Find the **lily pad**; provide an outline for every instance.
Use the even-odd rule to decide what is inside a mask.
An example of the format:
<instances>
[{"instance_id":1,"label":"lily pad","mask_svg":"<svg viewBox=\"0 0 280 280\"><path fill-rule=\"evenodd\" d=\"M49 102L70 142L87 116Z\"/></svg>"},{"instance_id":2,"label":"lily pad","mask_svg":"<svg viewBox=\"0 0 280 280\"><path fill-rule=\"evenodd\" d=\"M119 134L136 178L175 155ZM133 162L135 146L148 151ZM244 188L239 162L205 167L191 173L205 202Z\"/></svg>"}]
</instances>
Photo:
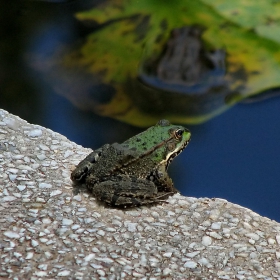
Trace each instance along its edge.
<instances>
[{"instance_id":1,"label":"lily pad","mask_svg":"<svg viewBox=\"0 0 280 280\"><path fill-rule=\"evenodd\" d=\"M89 35L83 45L72 50L63 57L61 66L71 69L78 69L97 80L102 84L110 86L114 89L114 94L107 103L91 102L91 109L99 114L116 118L129 123L140 126L147 126L153 124L160 118L164 117L169 119L173 122L188 123L199 123L207 120L220 113L239 101L249 96L256 95L269 89L279 87L280 83L279 75L280 71L280 42L279 35L280 4L276 1L262 1L258 3L251 1L242 1L202 0L198 1L182 0L169 1L155 0L111 0L103 3L91 10L81 12L76 15L77 19L88 25L97 25L96 30ZM153 84L155 76L148 76L147 65L159 62L175 29L198 26L202 29L201 40L205 53L214 53L221 49L225 54L225 71L223 77L226 87L215 87L203 92L179 91L173 88L164 87L158 88ZM141 79L144 75L147 79Z\"/></svg>"}]
</instances>

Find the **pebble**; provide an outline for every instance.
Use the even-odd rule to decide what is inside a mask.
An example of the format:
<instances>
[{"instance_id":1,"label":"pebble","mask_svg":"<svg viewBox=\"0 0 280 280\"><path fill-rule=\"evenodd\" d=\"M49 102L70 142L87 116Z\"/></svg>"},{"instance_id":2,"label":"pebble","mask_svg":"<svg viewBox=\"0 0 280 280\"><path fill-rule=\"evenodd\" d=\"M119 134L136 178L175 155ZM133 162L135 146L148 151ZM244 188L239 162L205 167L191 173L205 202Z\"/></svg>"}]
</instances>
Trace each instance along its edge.
<instances>
[{"instance_id":1,"label":"pebble","mask_svg":"<svg viewBox=\"0 0 280 280\"><path fill-rule=\"evenodd\" d=\"M165 257L171 258L170 257L172 256L172 252L167 252L162 255Z\"/></svg>"},{"instance_id":2,"label":"pebble","mask_svg":"<svg viewBox=\"0 0 280 280\"><path fill-rule=\"evenodd\" d=\"M64 271L61 271L56 275L60 277L65 277L70 275L71 272L68 270L62 270Z\"/></svg>"},{"instance_id":3,"label":"pebble","mask_svg":"<svg viewBox=\"0 0 280 280\"><path fill-rule=\"evenodd\" d=\"M260 236L258 234L254 233L246 233L245 236L249 237L254 240L256 241L260 239Z\"/></svg>"},{"instance_id":4,"label":"pebble","mask_svg":"<svg viewBox=\"0 0 280 280\"><path fill-rule=\"evenodd\" d=\"M217 223L212 223L211 228L214 229L220 229L221 227L221 223L219 222L215 222Z\"/></svg>"},{"instance_id":5,"label":"pebble","mask_svg":"<svg viewBox=\"0 0 280 280\"><path fill-rule=\"evenodd\" d=\"M33 247L37 247L39 244L39 242L35 240L31 240L31 244Z\"/></svg>"},{"instance_id":6,"label":"pebble","mask_svg":"<svg viewBox=\"0 0 280 280\"><path fill-rule=\"evenodd\" d=\"M48 183L39 183L39 188L52 188L52 185Z\"/></svg>"},{"instance_id":7,"label":"pebble","mask_svg":"<svg viewBox=\"0 0 280 280\"><path fill-rule=\"evenodd\" d=\"M39 264L38 267L40 270L45 270L43 271L47 270L48 266L47 264Z\"/></svg>"},{"instance_id":8,"label":"pebble","mask_svg":"<svg viewBox=\"0 0 280 280\"><path fill-rule=\"evenodd\" d=\"M45 160L46 159L46 155L44 154L37 154L37 158L41 161Z\"/></svg>"},{"instance_id":9,"label":"pebble","mask_svg":"<svg viewBox=\"0 0 280 280\"><path fill-rule=\"evenodd\" d=\"M105 231L101 230L99 230L98 229L97 234L101 236L105 236Z\"/></svg>"},{"instance_id":10,"label":"pebble","mask_svg":"<svg viewBox=\"0 0 280 280\"><path fill-rule=\"evenodd\" d=\"M13 174L10 174L8 175L10 180L13 181L17 178L17 175Z\"/></svg>"},{"instance_id":11,"label":"pebble","mask_svg":"<svg viewBox=\"0 0 280 280\"><path fill-rule=\"evenodd\" d=\"M193 251L195 252L187 253L186 256L192 258L201 253L199 252L201 251Z\"/></svg>"},{"instance_id":12,"label":"pebble","mask_svg":"<svg viewBox=\"0 0 280 280\"><path fill-rule=\"evenodd\" d=\"M21 236L17 233L12 231L8 231L4 232L4 235L9 238L14 239L19 239L20 237Z\"/></svg>"},{"instance_id":13,"label":"pebble","mask_svg":"<svg viewBox=\"0 0 280 280\"><path fill-rule=\"evenodd\" d=\"M125 225L127 227L128 231L133 232L135 232L137 227L137 223L125 222L124 226Z\"/></svg>"},{"instance_id":14,"label":"pebble","mask_svg":"<svg viewBox=\"0 0 280 280\"><path fill-rule=\"evenodd\" d=\"M72 225L73 224L73 220L65 218L62 220L62 225L65 226Z\"/></svg>"},{"instance_id":15,"label":"pebble","mask_svg":"<svg viewBox=\"0 0 280 280\"><path fill-rule=\"evenodd\" d=\"M42 135L42 130L40 129L36 129L26 132L27 136L30 137L38 137Z\"/></svg>"},{"instance_id":16,"label":"pebble","mask_svg":"<svg viewBox=\"0 0 280 280\"><path fill-rule=\"evenodd\" d=\"M163 271L163 276L166 276L171 274L172 272L172 270L168 268L165 268Z\"/></svg>"},{"instance_id":17,"label":"pebble","mask_svg":"<svg viewBox=\"0 0 280 280\"><path fill-rule=\"evenodd\" d=\"M102 267L104 266L100 265L94 263L90 263L90 266L94 268L95 269L104 268Z\"/></svg>"},{"instance_id":18,"label":"pebble","mask_svg":"<svg viewBox=\"0 0 280 280\"><path fill-rule=\"evenodd\" d=\"M70 150L67 150L64 154L64 158L68 158L70 156L74 154L74 152Z\"/></svg>"},{"instance_id":19,"label":"pebble","mask_svg":"<svg viewBox=\"0 0 280 280\"><path fill-rule=\"evenodd\" d=\"M18 185L17 187L19 191L22 191L26 189L26 185Z\"/></svg>"},{"instance_id":20,"label":"pebble","mask_svg":"<svg viewBox=\"0 0 280 280\"><path fill-rule=\"evenodd\" d=\"M44 151L49 151L50 150L49 147L43 144L39 144L39 148Z\"/></svg>"},{"instance_id":21,"label":"pebble","mask_svg":"<svg viewBox=\"0 0 280 280\"><path fill-rule=\"evenodd\" d=\"M202 244L205 246L208 246L212 244L212 238L208 236L203 236L202 240Z\"/></svg>"},{"instance_id":22,"label":"pebble","mask_svg":"<svg viewBox=\"0 0 280 280\"><path fill-rule=\"evenodd\" d=\"M185 261L184 267L189 268L196 268L197 264L196 262L192 261L187 261L186 263Z\"/></svg>"},{"instance_id":23,"label":"pebble","mask_svg":"<svg viewBox=\"0 0 280 280\"><path fill-rule=\"evenodd\" d=\"M208 235L216 239L222 239L222 236L216 232L211 232L207 233L210 234Z\"/></svg>"},{"instance_id":24,"label":"pebble","mask_svg":"<svg viewBox=\"0 0 280 280\"><path fill-rule=\"evenodd\" d=\"M209 263L208 259L204 258L202 258L197 262L200 263L202 265L209 267Z\"/></svg>"},{"instance_id":25,"label":"pebble","mask_svg":"<svg viewBox=\"0 0 280 280\"><path fill-rule=\"evenodd\" d=\"M25 258L25 259L29 260L33 258L34 254L33 252L27 252L27 254Z\"/></svg>"},{"instance_id":26,"label":"pebble","mask_svg":"<svg viewBox=\"0 0 280 280\"><path fill-rule=\"evenodd\" d=\"M36 276L41 277L46 277L48 275L47 272L43 271L37 271L35 272Z\"/></svg>"},{"instance_id":27,"label":"pebble","mask_svg":"<svg viewBox=\"0 0 280 280\"><path fill-rule=\"evenodd\" d=\"M61 194L63 192L60 190L55 190L50 193L50 197L56 196Z\"/></svg>"},{"instance_id":28,"label":"pebble","mask_svg":"<svg viewBox=\"0 0 280 280\"><path fill-rule=\"evenodd\" d=\"M81 195L77 195L73 197L73 200L79 201L83 200L82 199Z\"/></svg>"},{"instance_id":29,"label":"pebble","mask_svg":"<svg viewBox=\"0 0 280 280\"><path fill-rule=\"evenodd\" d=\"M92 258L93 260L96 255L93 253L91 254L90 254L84 258L84 261L88 262L92 260Z\"/></svg>"},{"instance_id":30,"label":"pebble","mask_svg":"<svg viewBox=\"0 0 280 280\"><path fill-rule=\"evenodd\" d=\"M4 118L3 118L2 122L6 124L4 125L7 125L7 127L12 128L10 129L17 130L19 128L19 124L15 119L8 117Z\"/></svg>"}]
</instances>

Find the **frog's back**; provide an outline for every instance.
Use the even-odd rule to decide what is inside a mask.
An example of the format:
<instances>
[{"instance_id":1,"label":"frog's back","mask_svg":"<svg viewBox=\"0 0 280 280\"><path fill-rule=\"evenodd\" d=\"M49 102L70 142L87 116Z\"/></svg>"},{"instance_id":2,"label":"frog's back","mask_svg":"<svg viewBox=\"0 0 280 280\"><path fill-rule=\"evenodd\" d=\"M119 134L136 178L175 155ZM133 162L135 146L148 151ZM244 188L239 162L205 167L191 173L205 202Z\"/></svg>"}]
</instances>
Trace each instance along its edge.
<instances>
[{"instance_id":1,"label":"frog's back","mask_svg":"<svg viewBox=\"0 0 280 280\"><path fill-rule=\"evenodd\" d=\"M165 120L160 120L156 125L149 128L145 131L125 141L122 145L130 149L134 149L140 154L146 153L148 151L167 141L170 137L170 133L169 132L171 128L178 127L178 126L171 125L169 121Z\"/></svg>"}]
</instances>

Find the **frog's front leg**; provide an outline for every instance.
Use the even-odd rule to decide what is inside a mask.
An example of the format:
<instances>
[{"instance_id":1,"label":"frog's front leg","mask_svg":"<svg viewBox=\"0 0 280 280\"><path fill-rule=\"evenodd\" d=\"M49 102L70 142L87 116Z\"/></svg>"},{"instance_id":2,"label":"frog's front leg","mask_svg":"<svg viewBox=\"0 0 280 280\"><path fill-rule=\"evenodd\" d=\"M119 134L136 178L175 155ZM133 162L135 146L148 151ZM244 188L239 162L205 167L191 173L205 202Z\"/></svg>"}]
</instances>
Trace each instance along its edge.
<instances>
[{"instance_id":1,"label":"frog's front leg","mask_svg":"<svg viewBox=\"0 0 280 280\"><path fill-rule=\"evenodd\" d=\"M171 179L166 171L166 166L164 165L160 165L157 169L153 171L151 177L153 180L153 181L157 187L157 188L159 192L176 193L179 191L175 189L172 179Z\"/></svg>"},{"instance_id":2,"label":"frog's front leg","mask_svg":"<svg viewBox=\"0 0 280 280\"><path fill-rule=\"evenodd\" d=\"M106 150L107 150L110 145L108 144L105 145L89 154L86 158L79 163L76 168L71 174L71 180L76 183L82 183L86 180L85 179L90 173L93 168L95 163L97 162L102 153Z\"/></svg>"},{"instance_id":3,"label":"frog's front leg","mask_svg":"<svg viewBox=\"0 0 280 280\"><path fill-rule=\"evenodd\" d=\"M99 200L105 202L110 205L120 207L129 207L138 206L155 203L156 202L162 202L162 199L167 197L169 195L165 193L163 194L158 192L157 188L154 183L148 180L134 177L130 177L125 175L118 175L120 176L109 177L108 180L100 182L95 182L94 185L91 177L86 182L89 189L91 189L93 195Z\"/></svg>"}]
</instances>

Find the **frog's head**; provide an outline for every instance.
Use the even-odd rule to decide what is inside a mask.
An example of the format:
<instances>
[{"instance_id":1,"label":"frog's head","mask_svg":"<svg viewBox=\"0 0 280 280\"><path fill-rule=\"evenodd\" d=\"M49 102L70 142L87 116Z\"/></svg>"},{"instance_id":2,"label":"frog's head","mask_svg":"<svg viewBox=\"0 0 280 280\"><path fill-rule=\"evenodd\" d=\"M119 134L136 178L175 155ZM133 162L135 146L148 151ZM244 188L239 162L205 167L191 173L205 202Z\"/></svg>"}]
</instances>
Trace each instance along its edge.
<instances>
[{"instance_id":1,"label":"frog's head","mask_svg":"<svg viewBox=\"0 0 280 280\"><path fill-rule=\"evenodd\" d=\"M191 136L191 135L190 131L182 126L169 124L169 121L165 120L160 120L156 125L162 128L163 135L167 135L166 136L164 148L165 152L161 155L163 156L161 163L166 164L167 167L171 161L184 150L184 149L188 144L190 140Z\"/></svg>"},{"instance_id":2,"label":"frog's head","mask_svg":"<svg viewBox=\"0 0 280 280\"><path fill-rule=\"evenodd\" d=\"M149 169L156 166L163 165L167 167L170 162L186 147L190 140L191 135L190 131L182 126L170 124L170 122L166 120L160 120L156 125L151 127L145 131L129 139L122 144L122 146L132 150L137 154L136 158L140 161L145 163L146 168Z\"/></svg>"}]
</instances>

